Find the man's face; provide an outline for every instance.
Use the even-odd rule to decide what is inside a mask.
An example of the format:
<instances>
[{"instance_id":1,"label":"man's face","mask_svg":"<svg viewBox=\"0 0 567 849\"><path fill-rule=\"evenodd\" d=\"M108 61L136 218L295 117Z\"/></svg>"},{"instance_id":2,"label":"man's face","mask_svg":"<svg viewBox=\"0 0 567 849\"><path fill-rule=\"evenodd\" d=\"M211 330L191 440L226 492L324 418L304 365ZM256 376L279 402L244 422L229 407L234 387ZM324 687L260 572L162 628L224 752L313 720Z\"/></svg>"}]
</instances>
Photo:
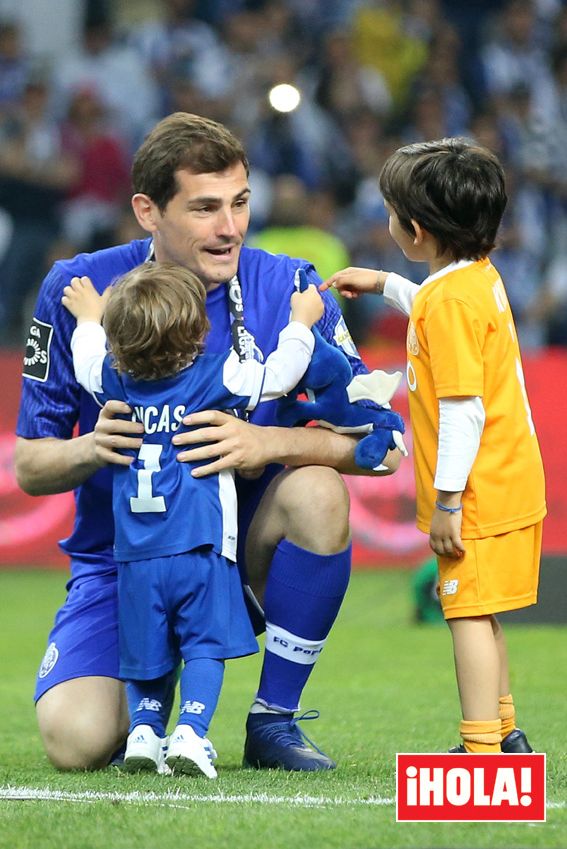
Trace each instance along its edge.
<instances>
[{"instance_id":1,"label":"man's face","mask_svg":"<svg viewBox=\"0 0 567 849\"><path fill-rule=\"evenodd\" d=\"M250 189L244 166L241 162L222 172L197 174L182 169L176 173L179 190L169 202L164 212L154 209L155 229L153 233L156 260L173 262L186 267L197 275L209 290L229 280L236 274L241 248L248 228L250 215L249 203Z\"/></svg>"}]
</instances>

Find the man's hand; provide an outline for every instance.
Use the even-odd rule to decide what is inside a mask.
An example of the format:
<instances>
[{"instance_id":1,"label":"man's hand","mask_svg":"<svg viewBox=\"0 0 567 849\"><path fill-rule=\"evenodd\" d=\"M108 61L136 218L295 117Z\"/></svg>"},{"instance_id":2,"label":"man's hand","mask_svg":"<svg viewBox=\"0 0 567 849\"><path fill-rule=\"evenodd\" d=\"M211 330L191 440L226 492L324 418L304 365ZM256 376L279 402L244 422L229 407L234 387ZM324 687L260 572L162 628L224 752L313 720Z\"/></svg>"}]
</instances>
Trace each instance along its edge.
<instances>
[{"instance_id":1,"label":"man's hand","mask_svg":"<svg viewBox=\"0 0 567 849\"><path fill-rule=\"evenodd\" d=\"M430 546L437 555L457 559L463 558L465 551L461 538L462 512L454 513L443 512L436 508L433 512L430 529Z\"/></svg>"},{"instance_id":2,"label":"man's hand","mask_svg":"<svg viewBox=\"0 0 567 849\"><path fill-rule=\"evenodd\" d=\"M143 426L140 422L116 418L117 415L132 413L131 409L126 403L115 400L109 400L102 408L94 428L94 435L95 455L101 467L107 464L130 465L133 459L132 457L118 453L119 449L129 449L138 450L142 443L144 431Z\"/></svg>"},{"instance_id":3,"label":"man's hand","mask_svg":"<svg viewBox=\"0 0 567 849\"><path fill-rule=\"evenodd\" d=\"M178 446L183 446L183 450L178 453L177 458L180 462L211 460L211 462L192 470L193 477L199 478L231 468L238 470L245 477L256 476L271 459L266 449L266 428L250 424L229 414L218 411L200 411L184 418L183 424L198 427L194 430L174 435L172 442Z\"/></svg>"}]
</instances>

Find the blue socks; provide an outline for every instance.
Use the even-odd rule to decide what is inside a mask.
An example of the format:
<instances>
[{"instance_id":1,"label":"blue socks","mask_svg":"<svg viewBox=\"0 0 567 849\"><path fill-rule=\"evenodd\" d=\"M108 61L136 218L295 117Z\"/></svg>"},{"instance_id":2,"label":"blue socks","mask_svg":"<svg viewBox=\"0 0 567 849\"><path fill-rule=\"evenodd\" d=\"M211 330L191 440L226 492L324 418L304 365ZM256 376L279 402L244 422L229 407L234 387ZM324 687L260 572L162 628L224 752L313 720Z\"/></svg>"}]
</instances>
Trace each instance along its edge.
<instances>
[{"instance_id":1,"label":"blue socks","mask_svg":"<svg viewBox=\"0 0 567 849\"><path fill-rule=\"evenodd\" d=\"M155 733L161 738L165 736L165 731L173 702L176 680L176 669L159 678L150 680L128 681L126 685L126 690L130 720L129 733L138 725L145 724L151 726Z\"/></svg>"},{"instance_id":2,"label":"blue socks","mask_svg":"<svg viewBox=\"0 0 567 849\"><path fill-rule=\"evenodd\" d=\"M338 613L348 585L351 563L351 546L337 554L321 555L300 548L284 539L277 546L270 569L264 601L266 624L266 645L261 678L256 701L265 707L284 712L293 712L298 709L300 696Z\"/></svg>"},{"instance_id":3,"label":"blue socks","mask_svg":"<svg viewBox=\"0 0 567 849\"><path fill-rule=\"evenodd\" d=\"M224 660L200 658L189 661L185 664L180 677L180 712L178 724L189 724L201 738L206 736L221 690L224 672ZM143 724L149 725L159 737L164 738L173 700L177 675L176 670L160 678L146 681L129 681L126 688L130 719L130 732L137 726Z\"/></svg>"},{"instance_id":4,"label":"blue socks","mask_svg":"<svg viewBox=\"0 0 567 849\"><path fill-rule=\"evenodd\" d=\"M198 736L205 737L218 702L224 674L224 661L210 658L199 658L187 662L181 674L180 685L180 712L178 724L186 724L192 727Z\"/></svg>"}]
</instances>

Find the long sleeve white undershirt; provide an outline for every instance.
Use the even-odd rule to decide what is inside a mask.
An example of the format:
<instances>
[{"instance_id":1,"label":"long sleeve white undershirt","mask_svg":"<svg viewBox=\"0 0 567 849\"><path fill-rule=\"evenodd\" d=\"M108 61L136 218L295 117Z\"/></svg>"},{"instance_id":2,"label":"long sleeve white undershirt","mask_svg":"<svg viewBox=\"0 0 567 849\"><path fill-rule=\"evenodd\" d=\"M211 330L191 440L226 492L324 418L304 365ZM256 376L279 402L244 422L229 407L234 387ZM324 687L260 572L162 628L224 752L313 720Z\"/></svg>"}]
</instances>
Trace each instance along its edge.
<instances>
[{"instance_id":1,"label":"long sleeve white undershirt","mask_svg":"<svg viewBox=\"0 0 567 849\"><path fill-rule=\"evenodd\" d=\"M437 464L434 485L438 491L457 492L464 489L478 451L485 420L485 413L481 396L463 398L443 398L439 400L439 424ZM389 273L386 279L383 294L386 302L391 306L409 316L416 295L420 288L418 285L395 273Z\"/></svg>"},{"instance_id":2,"label":"long sleeve white undershirt","mask_svg":"<svg viewBox=\"0 0 567 849\"><path fill-rule=\"evenodd\" d=\"M414 299L420 287L409 280L395 273L390 272L386 279L384 287L383 296L386 303L409 317Z\"/></svg>"},{"instance_id":3,"label":"long sleeve white undershirt","mask_svg":"<svg viewBox=\"0 0 567 849\"><path fill-rule=\"evenodd\" d=\"M458 492L464 489L478 451L485 420L485 413L481 396L473 396L465 398L443 398L439 400L439 426L437 464L434 485L437 490L452 492Z\"/></svg>"},{"instance_id":4,"label":"long sleeve white undershirt","mask_svg":"<svg viewBox=\"0 0 567 849\"><path fill-rule=\"evenodd\" d=\"M85 321L77 325L71 337L71 347L75 376L78 383L91 394L102 391L102 366L107 353L106 342L106 334L103 328L97 321Z\"/></svg>"},{"instance_id":5,"label":"long sleeve white undershirt","mask_svg":"<svg viewBox=\"0 0 567 849\"><path fill-rule=\"evenodd\" d=\"M249 409L253 409L259 401L271 400L282 396L295 387L305 372L310 362L314 347L314 335L302 322L292 321L279 333L278 348L269 355L263 365L255 360L239 361L236 353L227 358L223 372L223 381L228 390L234 394L250 395ZM89 321L78 324L72 336L71 345L76 380L91 394L102 391L102 366L107 353L105 332L100 323Z\"/></svg>"}]
</instances>

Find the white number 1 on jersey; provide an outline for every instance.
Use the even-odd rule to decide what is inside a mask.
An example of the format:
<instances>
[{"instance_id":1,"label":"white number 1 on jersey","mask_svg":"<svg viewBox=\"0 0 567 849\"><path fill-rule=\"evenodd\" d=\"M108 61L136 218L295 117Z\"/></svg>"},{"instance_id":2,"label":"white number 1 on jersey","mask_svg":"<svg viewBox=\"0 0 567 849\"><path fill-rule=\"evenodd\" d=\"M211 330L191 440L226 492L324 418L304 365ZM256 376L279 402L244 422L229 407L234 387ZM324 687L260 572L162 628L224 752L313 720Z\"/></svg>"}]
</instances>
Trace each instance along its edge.
<instances>
[{"instance_id":1,"label":"white number 1 on jersey","mask_svg":"<svg viewBox=\"0 0 567 849\"><path fill-rule=\"evenodd\" d=\"M154 496L152 493L152 474L160 470L159 460L162 450L162 446L157 444L151 444L143 443L139 451L138 456L144 465L144 469L139 469L137 473L138 481L138 496L130 498L130 508L133 513L145 513L143 512L155 513L166 512L165 500L163 496Z\"/></svg>"}]
</instances>

